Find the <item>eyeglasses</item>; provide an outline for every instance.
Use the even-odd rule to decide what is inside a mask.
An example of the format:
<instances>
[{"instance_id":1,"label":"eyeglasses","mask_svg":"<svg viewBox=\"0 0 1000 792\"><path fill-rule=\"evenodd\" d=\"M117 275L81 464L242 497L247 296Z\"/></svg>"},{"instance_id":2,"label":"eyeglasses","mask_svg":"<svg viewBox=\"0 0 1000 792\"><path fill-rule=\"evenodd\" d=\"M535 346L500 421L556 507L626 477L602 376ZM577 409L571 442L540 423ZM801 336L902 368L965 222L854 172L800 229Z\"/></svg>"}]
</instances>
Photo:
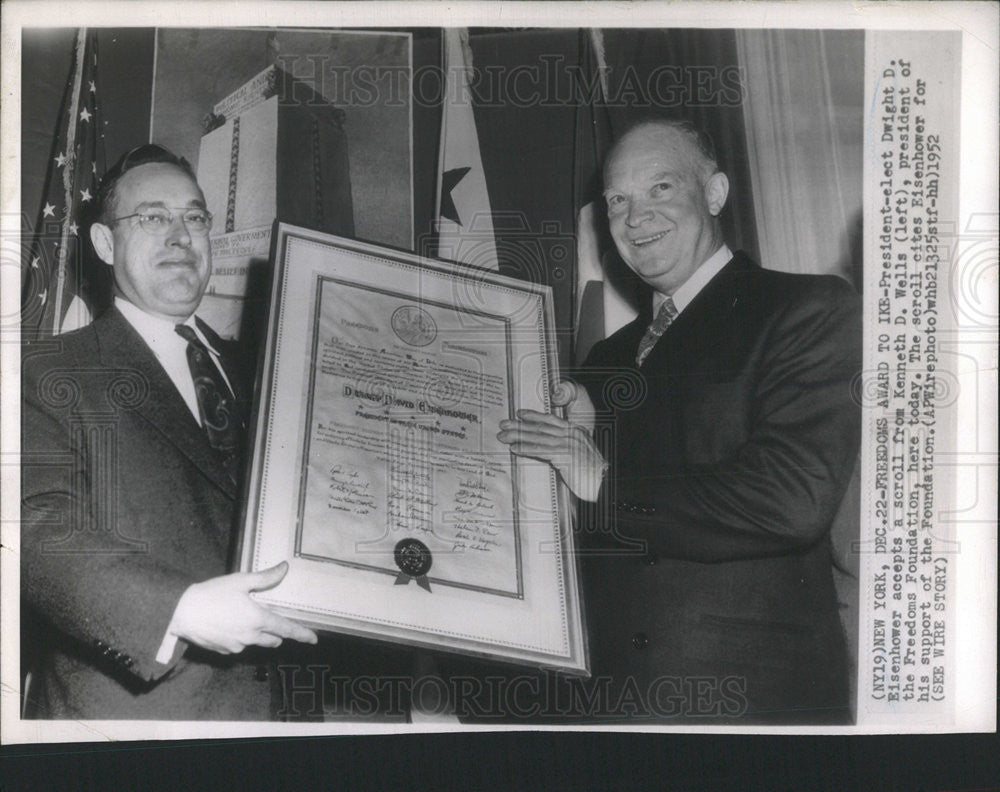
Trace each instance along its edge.
<instances>
[{"instance_id":1,"label":"eyeglasses","mask_svg":"<svg viewBox=\"0 0 1000 792\"><path fill-rule=\"evenodd\" d=\"M139 212L112 219L112 223L132 218L138 218L138 224L143 231L154 236L165 236L173 224L176 215L168 208L151 208ZM207 210L195 208L179 208L174 211L179 212L185 226L190 233L198 235L203 235L208 233L212 227L213 215Z\"/></svg>"}]
</instances>

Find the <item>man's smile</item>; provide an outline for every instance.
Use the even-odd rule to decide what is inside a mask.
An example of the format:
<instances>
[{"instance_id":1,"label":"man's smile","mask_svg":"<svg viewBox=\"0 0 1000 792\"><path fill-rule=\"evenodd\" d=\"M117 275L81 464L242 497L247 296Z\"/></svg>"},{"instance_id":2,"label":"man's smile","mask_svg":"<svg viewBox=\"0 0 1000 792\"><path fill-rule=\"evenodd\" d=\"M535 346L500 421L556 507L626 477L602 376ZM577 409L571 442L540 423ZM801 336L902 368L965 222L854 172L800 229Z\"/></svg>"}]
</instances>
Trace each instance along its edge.
<instances>
[{"instance_id":1,"label":"man's smile","mask_svg":"<svg viewBox=\"0 0 1000 792\"><path fill-rule=\"evenodd\" d=\"M666 235L669 231L662 231L654 234L630 240L630 244L635 247L641 247L657 241Z\"/></svg>"}]
</instances>

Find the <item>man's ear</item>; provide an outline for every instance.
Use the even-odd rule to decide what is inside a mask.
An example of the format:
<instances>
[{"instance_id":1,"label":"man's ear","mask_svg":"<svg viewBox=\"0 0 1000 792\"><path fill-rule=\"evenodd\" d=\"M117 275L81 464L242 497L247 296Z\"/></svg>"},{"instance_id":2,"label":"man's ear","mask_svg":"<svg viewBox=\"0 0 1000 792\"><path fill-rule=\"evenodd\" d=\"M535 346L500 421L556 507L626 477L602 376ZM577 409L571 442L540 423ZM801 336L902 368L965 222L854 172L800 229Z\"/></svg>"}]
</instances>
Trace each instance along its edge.
<instances>
[{"instance_id":1,"label":"man's ear","mask_svg":"<svg viewBox=\"0 0 1000 792\"><path fill-rule=\"evenodd\" d=\"M95 223L90 227L90 237L95 250L102 261L109 265L113 265L113 252L114 246L113 233L110 227L101 223Z\"/></svg>"},{"instance_id":2,"label":"man's ear","mask_svg":"<svg viewBox=\"0 0 1000 792\"><path fill-rule=\"evenodd\" d=\"M728 177L720 171L713 174L707 181L704 188L706 201L712 215L717 217L721 212L728 196L729 186Z\"/></svg>"}]
</instances>

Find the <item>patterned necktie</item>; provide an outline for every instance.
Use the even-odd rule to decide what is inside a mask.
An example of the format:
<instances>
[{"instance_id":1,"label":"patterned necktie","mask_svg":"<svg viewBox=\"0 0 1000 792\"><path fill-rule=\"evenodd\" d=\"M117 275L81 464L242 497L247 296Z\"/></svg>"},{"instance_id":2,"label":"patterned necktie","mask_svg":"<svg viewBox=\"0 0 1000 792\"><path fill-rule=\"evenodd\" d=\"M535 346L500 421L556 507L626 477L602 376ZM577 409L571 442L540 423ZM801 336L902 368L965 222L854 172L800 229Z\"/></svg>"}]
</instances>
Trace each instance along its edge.
<instances>
[{"instance_id":1,"label":"patterned necktie","mask_svg":"<svg viewBox=\"0 0 1000 792\"><path fill-rule=\"evenodd\" d=\"M671 298L667 295L656 316L647 329L639 344L636 356L636 365L640 367L656 343L677 316L678 312Z\"/></svg>"},{"instance_id":2,"label":"patterned necktie","mask_svg":"<svg viewBox=\"0 0 1000 792\"><path fill-rule=\"evenodd\" d=\"M239 460L240 441L243 433L243 425L238 412L235 398L209 351L189 325L177 325L174 330L188 342L186 353L195 388L201 422L210 445L220 453L224 465L232 480L236 483Z\"/></svg>"}]
</instances>

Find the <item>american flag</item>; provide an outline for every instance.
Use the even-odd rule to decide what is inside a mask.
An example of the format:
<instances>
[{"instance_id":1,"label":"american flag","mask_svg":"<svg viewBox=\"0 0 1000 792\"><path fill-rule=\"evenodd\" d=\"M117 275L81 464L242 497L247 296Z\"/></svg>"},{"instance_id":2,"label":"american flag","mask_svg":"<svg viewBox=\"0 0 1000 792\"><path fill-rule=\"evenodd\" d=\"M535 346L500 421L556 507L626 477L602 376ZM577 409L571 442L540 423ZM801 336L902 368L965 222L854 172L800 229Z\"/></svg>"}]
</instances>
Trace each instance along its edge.
<instances>
[{"instance_id":1,"label":"american flag","mask_svg":"<svg viewBox=\"0 0 1000 792\"><path fill-rule=\"evenodd\" d=\"M91 317L83 293L85 289L84 266L87 244L84 238L97 200L98 174L104 171L103 140L98 102L96 33L83 29L77 32L73 63L64 93L57 126L54 130L42 204L39 208L32 241L23 268L22 314L21 319L22 333L29 337L41 338L62 333L87 324Z\"/></svg>"}]
</instances>

